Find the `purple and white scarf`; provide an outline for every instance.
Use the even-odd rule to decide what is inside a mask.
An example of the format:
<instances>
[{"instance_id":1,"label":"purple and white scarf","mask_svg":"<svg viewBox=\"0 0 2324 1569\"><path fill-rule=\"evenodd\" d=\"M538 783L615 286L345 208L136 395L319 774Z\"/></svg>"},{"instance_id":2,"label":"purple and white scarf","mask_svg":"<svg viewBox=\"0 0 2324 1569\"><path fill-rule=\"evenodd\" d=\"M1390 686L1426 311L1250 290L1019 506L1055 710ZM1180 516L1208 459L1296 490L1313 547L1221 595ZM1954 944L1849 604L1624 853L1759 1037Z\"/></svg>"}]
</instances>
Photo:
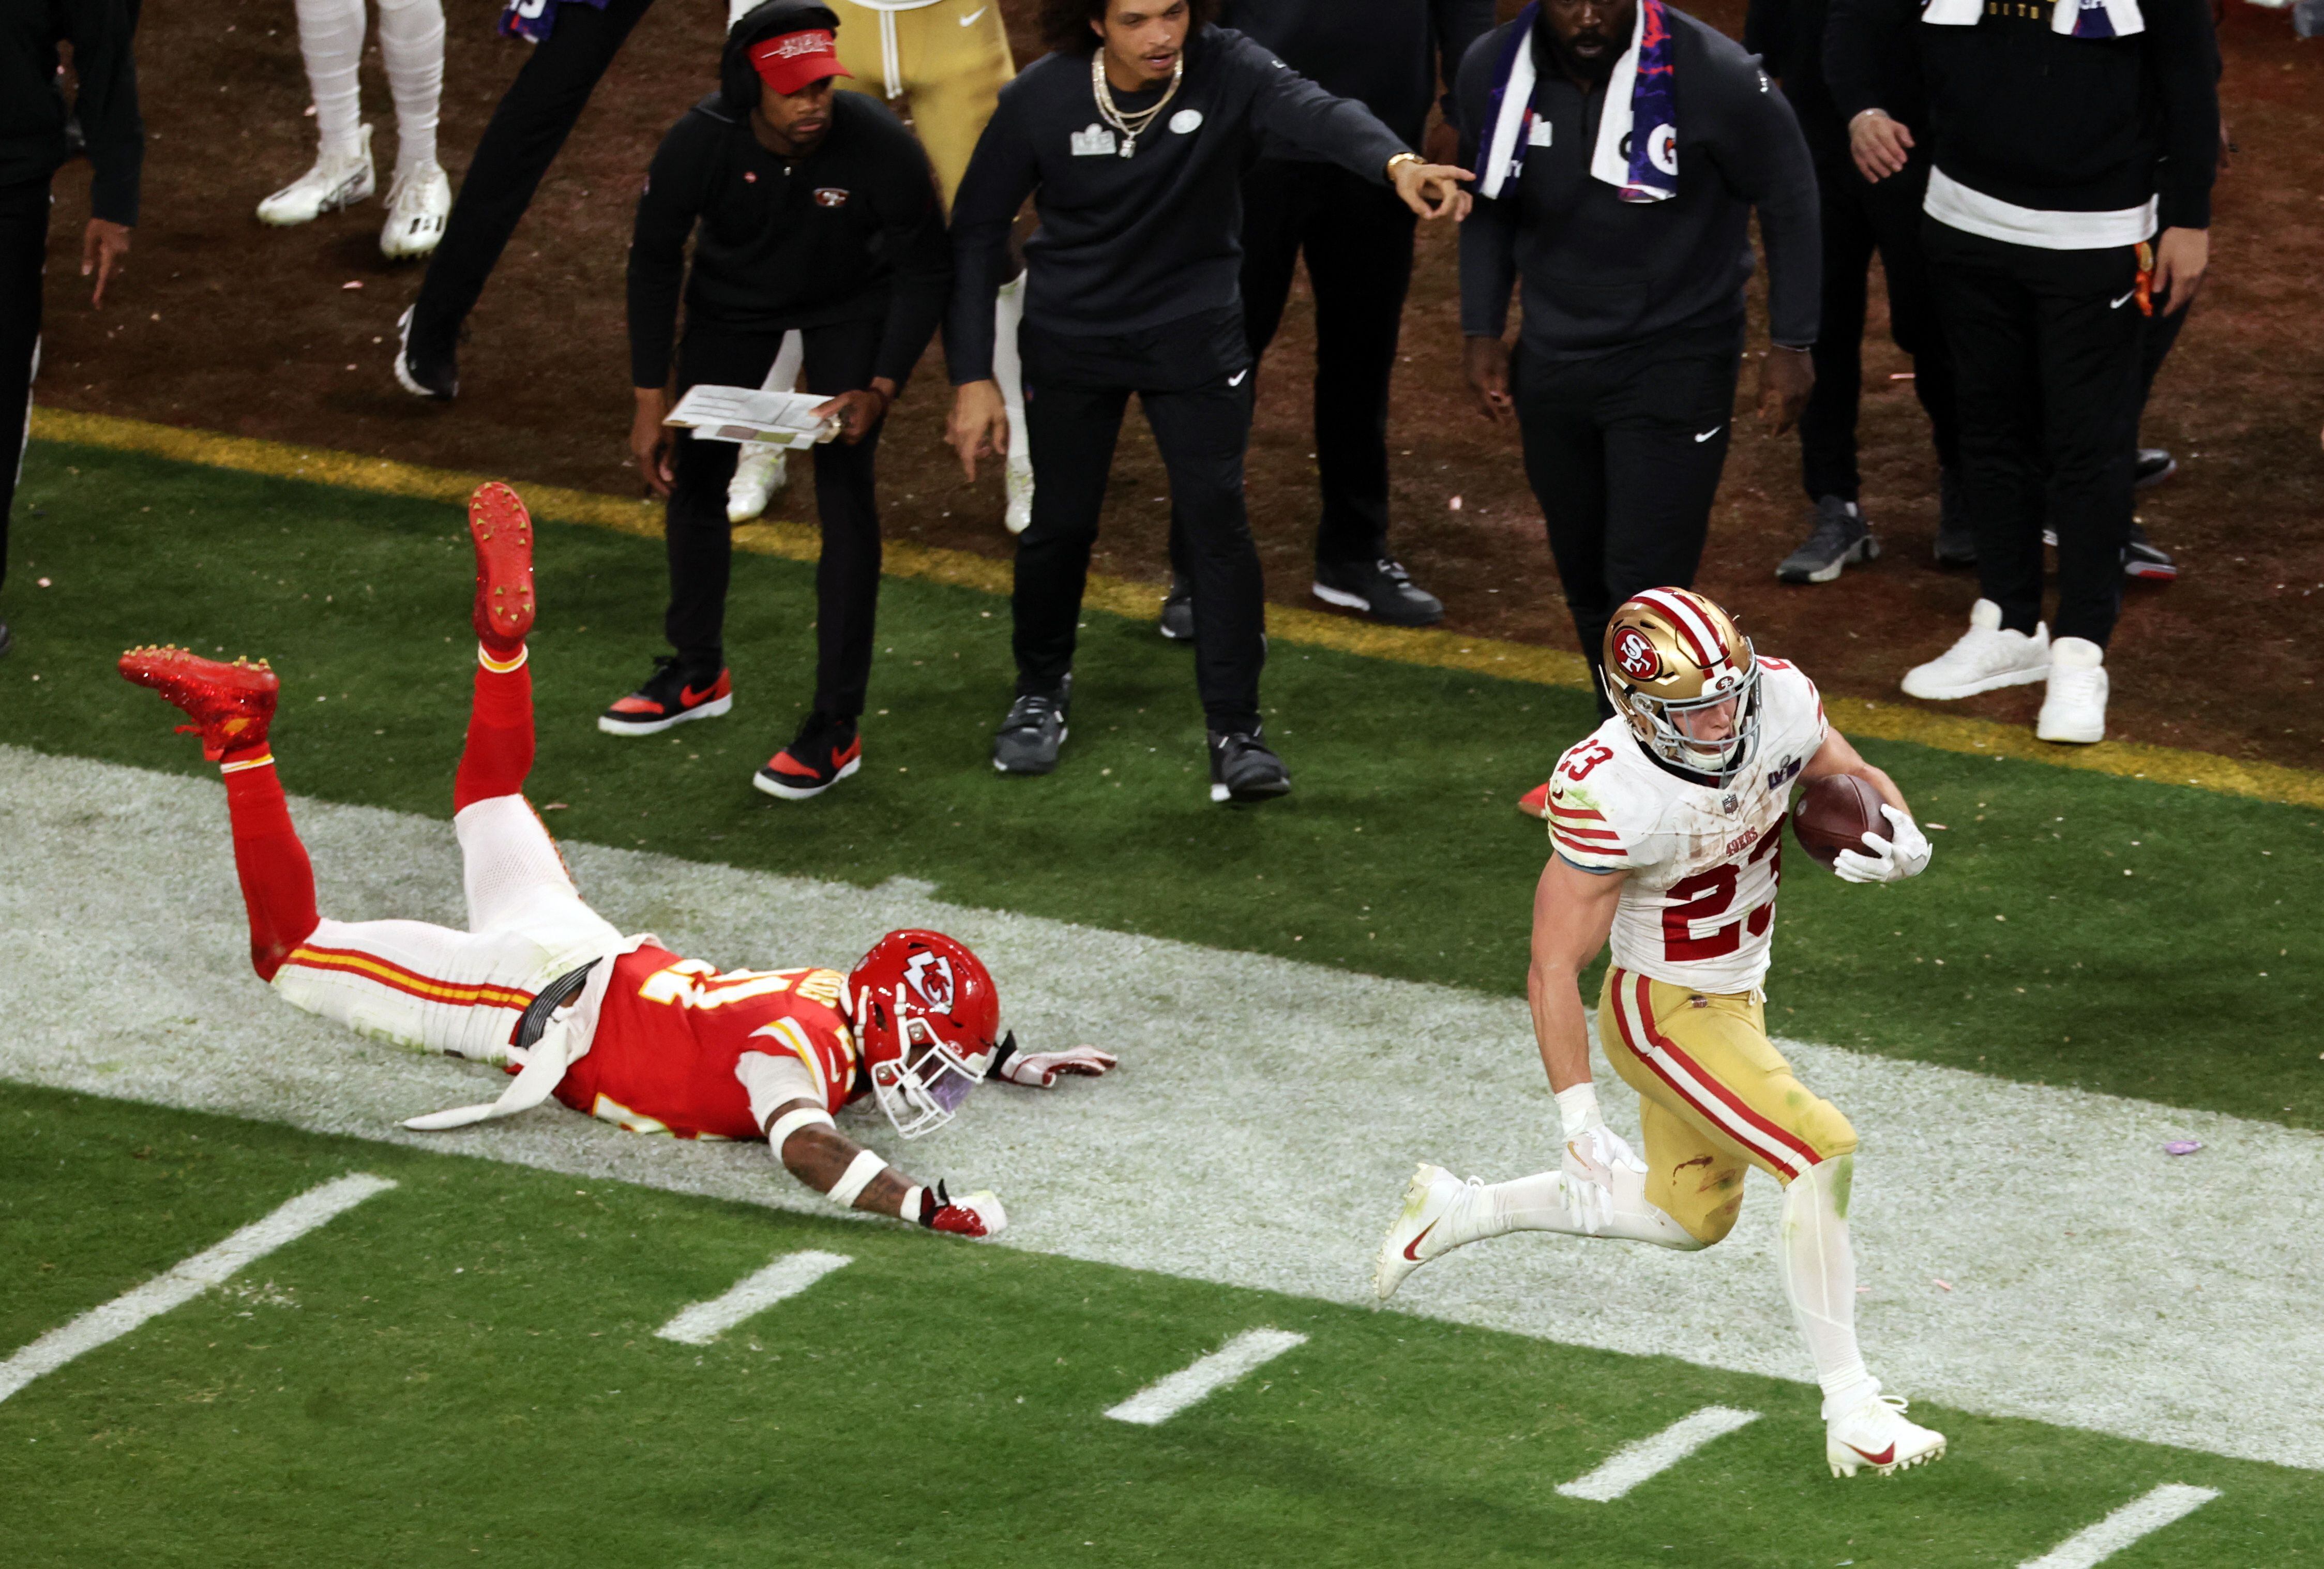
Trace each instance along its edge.
<instances>
[{"instance_id":1,"label":"purple and white scarf","mask_svg":"<svg viewBox=\"0 0 2324 1569\"><path fill-rule=\"evenodd\" d=\"M1662 0L1637 0L1631 46L1618 59L1611 75L1591 162L1591 177L1616 187L1623 201L1642 203L1664 200L1676 194L1675 103L1673 44ZM1541 133L1532 105L1536 80L1531 36L1539 21L1540 0L1532 0L1518 14L1505 41L1488 103L1489 133L1480 146L1477 173L1479 193L1490 199L1515 187L1527 150ZM1643 135L1633 134L1637 126L1648 127Z\"/></svg>"},{"instance_id":2,"label":"purple and white scarf","mask_svg":"<svg viewBox=\"0 0 2324 1569\"><path fill-rule=\"evenodd\" d=\"M2131 36L2145 30L2137 0L2054 0L2050 25L2054 33L2082 38L2104 39ZM1922 15L1923 22L1941 25L1975 25L1986 13L1985 0L1928 0Z\"/></svg>"}]
</instances>

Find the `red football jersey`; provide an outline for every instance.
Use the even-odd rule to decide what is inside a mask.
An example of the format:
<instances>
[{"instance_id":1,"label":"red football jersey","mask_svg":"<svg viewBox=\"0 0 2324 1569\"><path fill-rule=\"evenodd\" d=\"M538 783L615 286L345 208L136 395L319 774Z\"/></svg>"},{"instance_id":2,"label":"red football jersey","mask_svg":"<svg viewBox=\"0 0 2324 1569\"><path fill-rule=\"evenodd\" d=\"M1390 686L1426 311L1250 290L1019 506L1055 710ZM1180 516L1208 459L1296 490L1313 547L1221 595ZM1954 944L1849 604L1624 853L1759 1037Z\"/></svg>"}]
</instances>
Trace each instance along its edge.
<instances>
[{"instance_id":1,"label":"red football jersey","mask_svg":"<svg viewBox=\"0 0 2324 1569\"><path fill-rule=\"evenodd\" d=\"M823 1087L825 1108L835 1112L855 1095L859 1054L852 1029L838 1008L844 976L823 968L720 972L649 945L617 957L588 1053L570 1066L554 1094L564 1104L637 1131L691 1138L757 1139L762 1134L752 1114L749 1094L735 1075L737 1062L750 1052L798 1057Z\"/></svg>"}]
</instances>

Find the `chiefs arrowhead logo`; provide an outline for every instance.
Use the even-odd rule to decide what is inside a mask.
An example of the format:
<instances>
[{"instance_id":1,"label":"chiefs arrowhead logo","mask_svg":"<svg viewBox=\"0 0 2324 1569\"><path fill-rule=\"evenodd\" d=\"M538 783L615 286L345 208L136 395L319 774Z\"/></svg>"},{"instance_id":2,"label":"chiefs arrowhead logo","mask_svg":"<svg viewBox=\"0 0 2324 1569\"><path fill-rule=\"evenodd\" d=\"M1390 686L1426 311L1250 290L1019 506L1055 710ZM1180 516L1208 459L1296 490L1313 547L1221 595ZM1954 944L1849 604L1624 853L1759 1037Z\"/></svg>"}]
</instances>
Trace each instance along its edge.
<instances>
[{"instance_id":1,"label":"chiefs arrowhead logo","mask_svg":"<svg viewBox=\"0 0 2324 1569\"><path fill-rule=\"evenodd\" d=\"M932 953L921 952L913 955L906 965L905 978L913 990L923 999L927 1006L937 1012L949 1014L954 1007L955 990L954 975L947 957Z\"/></svg>"}]
</instances>

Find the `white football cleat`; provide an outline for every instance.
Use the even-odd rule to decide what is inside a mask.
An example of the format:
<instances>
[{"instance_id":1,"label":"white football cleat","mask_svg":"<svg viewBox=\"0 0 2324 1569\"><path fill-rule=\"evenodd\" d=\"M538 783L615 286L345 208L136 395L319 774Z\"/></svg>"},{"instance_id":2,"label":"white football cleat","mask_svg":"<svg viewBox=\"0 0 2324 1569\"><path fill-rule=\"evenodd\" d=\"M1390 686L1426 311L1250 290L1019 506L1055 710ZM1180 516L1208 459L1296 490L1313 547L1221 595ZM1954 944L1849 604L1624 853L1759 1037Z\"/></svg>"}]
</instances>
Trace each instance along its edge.
<instances>
[{"instance_id":1,"label":"white football cleat","mask_svg":"<svg viewBox=\"0 0 2324 1569\"><path fill-rule=\"evenodd\" d=\"M1022 534L1030 523L1035 476L1029 464L1020 465L1012 459L1005 466L1006 509L1004 515L1004 526L1012 535Z\"/></svg>"},{"instance_id":2,"label":"white football cleat","mask_svg":"<svg viewBox=\"0 0 2324 1569\"><path fill-rule=\"evenodd\" d=\"M1402 1214L1383 1240L1376 1260L1374 1283L1377 1297L1383 1301L1391 1297L1403 1280L1422 1264L1474 1239L1479 1233L1465 1223L1471 1195L1483 1186L1477 1179L1464 1182L1444 1168L1423 1161L1418 1164L1404 1195Z\"/></svg>"},{"instance_id":3,"label":"white football cleat","mask_svg":"<svg viewBox=\"0 0 2324 1569\"><path fill-rule=\"evenodd\" d=\"M2046 742L2084 744L2097 743L2104 739L2106 706L2110 683L2103 664L2103 651L2095 643L2078 637L2061 637L2052 643L2047 691L2037 722L2036 737Z\"/></svg>"},{"instance_id":4,"label":"white football cleat","mask_svg":"<svg viewBox=\"0 0 2324 1569\"><path fill-rule=\"evenodd\" d=\"M304 175L262 200L256 213L262 222L273 226L296 226L370 198L375 192L375 171L370 151L373 126L362 125L356 152L351 157L328 157L318 154L317 162Z\"/></svg>"},{"instance_id":5,"label":"white football cleat","mask_svg":"<svg viewBox=\"0 0 2324 1569\"><path fill-rule=\"evenodd\" d=\"M741 454L727 492L727 508L730 522L740 523L758 519L769 505L773 493L788 486L787 450L766 443L748 442L741 444Z\"/></svg>"},{"instance_id":6,"label":"white football cleat","mask_svg":"<svg viewBox=\"0 0 2324 1569\"><path fill-rule=\"evenodd\" d=\"M1908 695L1930 700L1956 699L2010 686L2046 680L2051 673L2051 649L2046 625L2039 624L2032 635L2002 629L2000 606L1981 597L1972 606L1970 629L1940 658L1915 667L1904 677L1901 688Z\"/></svg>"},{"instance_id":7,"label":"white football cleat","mask_svg":"<svg viewBox=\"0 0 2324 1569\"><path fill-rule=\"evenodd\" d=\"M442 238L452 203L452 191L448 178L440 166L431 161L398 174L392 185L388 200L389 211L379 242L383 255L393 260L431 254Z\"/></svg>"},{"instance_id":8,"label":"white football cleat","mask_svg":"<svg viewBox=\"0 0 2324 1569\"><path fill-rule=\"evenodd\" d=\"M1881 1476L1941 1458L1947 1443L1943 1435L1912 1423L1904 1414L1909 1403L1900 1397L1875 1393L1843 1415L1827 1421L1827 1458L1834 1476L1854 1476L1860 1467L1868 1467Z\"/></svg>"}]
</instances>

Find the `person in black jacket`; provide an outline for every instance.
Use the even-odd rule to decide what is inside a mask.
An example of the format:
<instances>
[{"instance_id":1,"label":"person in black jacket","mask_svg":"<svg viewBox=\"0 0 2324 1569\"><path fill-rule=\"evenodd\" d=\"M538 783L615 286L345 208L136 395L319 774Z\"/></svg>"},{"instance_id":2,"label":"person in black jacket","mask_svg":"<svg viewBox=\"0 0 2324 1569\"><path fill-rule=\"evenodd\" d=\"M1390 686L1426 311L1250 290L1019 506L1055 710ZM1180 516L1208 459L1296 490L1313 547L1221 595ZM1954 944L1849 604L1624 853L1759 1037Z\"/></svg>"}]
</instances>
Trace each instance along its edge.
<instances>
[{"instance_id":1,"label":"person in black jacket","mask_svg":"<svg viewBox=\"0 0 2324 1569\"><path fill-rule=\"evenodd\" d=\"M1904 692L1942 701L2019 684L2046 683L2036 736L2081 745L2103 739L2108 681L2102 660L2119 610L2123 556L2130 528L2142 341L2151 312L2183 312L2207 268L2210 194L2219 143L2216 44L2205 0L1833 0L1827 36L1826 70L1860 171L1875 182L1898 175L1924 134L1932 145L1923 229L1958 379L1964 489L1974 531L1980 591L1967 632L1942 655L1906 672ZM1880 53L1902 44L1914 54L1927 108L1919 133L1885 104ZM2044 513L2059 541L2056 639L2042 619Z\"/></svg>"},{"instance_id":2,"label":"person in black jacket","mask_svg":"<svg viewBox=\"0 0 2324 1569\"><path fill-rule=\"evenodd\" d=\"M1250 355L1259 360L1278 328L1297 264L1304 255L1315 305L1313 419L1321 503L1315 534L1314 595L1392 624L1425 625L1443 619L1442 603L1415 585L1388 546L1388 400L1414 255L1415 216L1388 188L1296 148L1269 148L1243 173L1240 288ZM1441 69L1447 82L1471 43L1493 25L1492 0L1223 0L1220 23L1242 32L1329 93L1360 102L1409 145L1421 148ZM1163 636L1184 641L1192 637L1191 579L1183 565L1184 532L1173 518L1174 584L1159 621ZM1449 164L1458 153L1449 91L1430 161Z\"/></svg>"},{"instance_id":3,"label":"person in black jacket","mask_svg":"<svg viewBox=\"0 0 2324 1569\"><path fill-rule=\"evenodd\" d=\"M1459 124L1480 182L1476 210L1461 235L1461 312L1466 374L1487 417L1518 420L1526 464L1583 653L1596 671L1613 608L1647 586L1692 585L1726 453L1744 335L1744 286L1754 267L1748 226L1755 207L1767 254L1770 353L1761 365L1759 412L1779 434L1797 418L1813 384L1810 352L1818 337L1818 198L1812 166L1791 110L1751 56L1715 30L1655 0L1540 0L1471 47L1457 78ZM1652 104L1631 81L1665 65L1674 119L1619 129ZM1523 315L1514 357L1503 339L1512 286L1522 284ZM1532 78L1529 98L1501 86Z\"/></svg>"},{"instance_id":4,"label":"person in black jacket","mask_svg":"<svg viewBox=\"0 0 2324 1569\"><path fill-rule=\"evenodd\" d=\"M700 384L759 389L788 330L802 333L807 385L831 395L816 412L842 422L839 438L812 449L823 544L816 569L818 660L814 706L793 740L757 772L757 788L783 799L810 798L858 770L881 556L873 466L881 422L942 318L951 272L933 173L918 141L869 95L834 93L835 14L815 0L769 0L739 19L725 45L720 91L697 104L662 141L639 203L628 275L628 317L636 407L631 445L650 487L669 498L666 528L671 592L664 631L673 649L641 688L613 703L598 722L608 734L646 734L728 712L733 699L722 640L733 544L725 499L739 447L664 426L682 277L687 330L676 351L678 392Z\"/></svg>"},{"instance_id":5,"label":"person in black jacket","mask_svg":"<svg viewBox=\"0 0 2324 1569\"><path fill-rule=\"evenodd\" d=\"M977 458L1008 451L1010 429L992 373L994 294L1006 273L1009 228L1027 197L1035 198L1040 226L1025 245L1028 292L1019 336L1036 480L1031 522L1018 543L1013 607L1018 696L994 740L995 768L1023 775L1052 772L1065 735L1078 614L1120 421L1135 392L1153 429L1184 526L1193 584L1197 682L1208 726L1213 800L1259 801L1287 792L1290 777L1262 735L1258 684L1265 651L1263 582L1242 497L1253 363L1240 297L1240 171L1259 141L1310 152L1395 191L1413 211L1434 217L1465 213L1464 171L1426 164L1363 106L1330 96L1240 33L1209 24L1210 0L1044 0L1043 25L1053 50L1004 88L955 198L953 225L956 274L945 338L955 397L950 437L972 478Z\"/></svg>"},{"instance_id":6,"label":"person in black jacket","mask_svg":"<svg viewBox=\"0 0 2324 1569\"><path fill-rule=\"evenodd\" d=\"M67 160L69 108L59 88L60 41L71 42L82 143L92 163L91 212L82 240L81 275L95 278L91 304L101 307L106 284L126 255L138 214L143 145L133 49L135 12L124 0L16 0L0 15L0 431L18 435L19 452L0 478L0 586L5 584L9 516L21 472L42 318L43 280L53 174ZM7 623L0 619L0 656L13 645Z\"/></svg>"}]
</instances>

